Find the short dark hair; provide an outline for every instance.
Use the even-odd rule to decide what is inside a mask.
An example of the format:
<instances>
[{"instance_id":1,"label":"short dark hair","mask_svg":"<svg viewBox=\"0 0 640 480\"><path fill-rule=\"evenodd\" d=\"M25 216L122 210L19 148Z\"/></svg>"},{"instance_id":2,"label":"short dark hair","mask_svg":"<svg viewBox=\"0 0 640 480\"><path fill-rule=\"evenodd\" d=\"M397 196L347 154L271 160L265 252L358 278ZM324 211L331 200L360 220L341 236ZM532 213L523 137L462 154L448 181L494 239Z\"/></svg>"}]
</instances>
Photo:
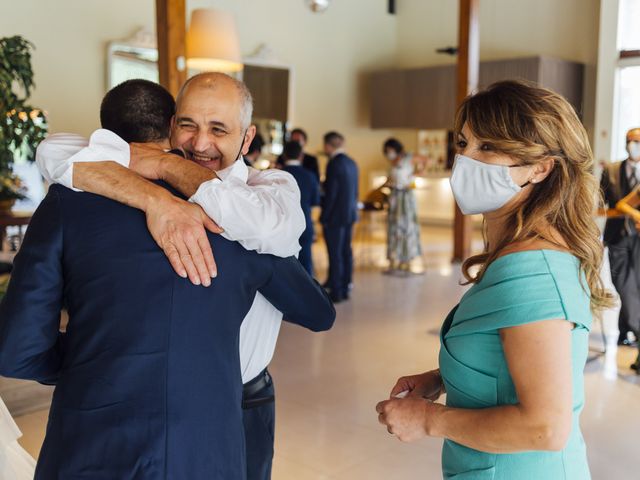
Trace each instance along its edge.
<instances>
[{"instance_id":1,"label":"short dark hair","mask_svg":"<svg viewBox=\"0 0 640 480\"><path fill-rule=\"evenodd\" d=\"M299 128L294 128L290 133L290 139L295 134L301 135L304 138L305 142L308 140L307 134L303 129Z\"/></svg>"},{"instance_id":2,"label":"short dark hair","mask_svg":"<svg viewBox=\"0 0 640 480\"><path fill-rule=\"evenodd\" d=\"M343 145L344 141L344 137L339 133L335 131L330 131L324 135L324 144L328 144L335 148L339 148Z\"/></svg>"},{"instance_id":3,"label":"short dark hair","mask_svg":"<svg viewBox=\"0 0 640 480\"><path fill-rule=\"evenodd\" d=\"M261 152L263 147L265 143L263 138L261 134L260 133L256 133L251 143L250 143L247 155L249 155L256 152Z\"/></svg>"},{"instance_id":4,"label":"short dark hair","mask_svg":"<svg viewBox=\"0 0 640 480\"><path fill-rule=\"evenodd\" d=\"M402 143L400 141L395 138L390 138L385 141L383 146L383 150L391 149L397 152L398 153L400 153L404 151L404 147Z\"/></svg>"},{"instance_id":5,"label":"short dark hair","mask_svg":"<svg viewBox=\"0 0 640 480\"><path fill-rule=\"evenodd\" d=\"M302 153L302 149L301 145L297 142L293 141L287 141L284 146L283 153L286 160L294 160L299 159Z\"/></svg>"},{"instance_id":6,"label":"short dark hair","mask_svg":"<svg viewBox=\"0 0 640 480\"><path fill-rule=\"evenodd\" d=\"M134 142L146 142L163 140L169 138L171 118L175 113L175 100L169 92L157 83L142 79L126 80L110 90L103 99L100 110L101 127L112 131L129 143Z\"/></svg>"}]
</instances>

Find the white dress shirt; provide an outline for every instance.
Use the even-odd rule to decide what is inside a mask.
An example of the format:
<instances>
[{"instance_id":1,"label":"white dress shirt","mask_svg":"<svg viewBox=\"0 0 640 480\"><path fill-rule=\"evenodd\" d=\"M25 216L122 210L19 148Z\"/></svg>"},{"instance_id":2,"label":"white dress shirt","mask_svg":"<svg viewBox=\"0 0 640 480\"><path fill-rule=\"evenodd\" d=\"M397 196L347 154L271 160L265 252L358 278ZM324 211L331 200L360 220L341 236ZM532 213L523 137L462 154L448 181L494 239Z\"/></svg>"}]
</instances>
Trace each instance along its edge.
<instances>
[{"instance_id":1,"label":"white dress shirt","mask_svg":"<svg viewBox=\"0 0 640 480\"><path fill-rule=\"evenodd\" d=\"M203 183L190 200L200 205L211 218L226 231L222 235L229 240L238 241L244 248L283 257L297 255L300 249L298 240L307 225L300 204L300 190L295 180L289 173L278 170L261 171L245 166L241 156L233 165L216 173L219 178ZM80 135L63 133L51 135L40 144L36 153L36 161L42 174L49 183L58 183L78 191L73 184L73 163L112 160L128 168L130 157L129 145L111 131L101 129L94 132L88 141ZM246 383L256 377L270 362L273 356L283 314L270 304L261 294L257 293L252 306L242 324L240 334L240 358L243 383Z\"/></svg>"}]
</instances>

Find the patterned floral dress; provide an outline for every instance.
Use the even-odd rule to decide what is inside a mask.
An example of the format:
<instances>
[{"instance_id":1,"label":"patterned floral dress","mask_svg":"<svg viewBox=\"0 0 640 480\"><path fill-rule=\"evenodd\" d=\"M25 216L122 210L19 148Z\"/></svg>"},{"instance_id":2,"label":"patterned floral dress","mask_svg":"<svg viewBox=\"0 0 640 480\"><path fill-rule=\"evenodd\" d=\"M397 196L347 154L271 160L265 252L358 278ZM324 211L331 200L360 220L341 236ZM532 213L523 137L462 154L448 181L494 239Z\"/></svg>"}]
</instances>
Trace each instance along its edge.
<instances>
[{"instance_id":1,"label":"patterned floral dress","mask_svg":"<svg viewBox=\"0 0 640 480\"><path fill-rule=\"evenodd\" d=\"M404 264L421 255L420 230L417 220L417 211L414 193L411 188L413 180L414 168L411 154L406 154L396 164L391 167L389 175L389 185L391 189L389 201L387 246L387 258L393 264Z\"/></svg>"}]
</instances>

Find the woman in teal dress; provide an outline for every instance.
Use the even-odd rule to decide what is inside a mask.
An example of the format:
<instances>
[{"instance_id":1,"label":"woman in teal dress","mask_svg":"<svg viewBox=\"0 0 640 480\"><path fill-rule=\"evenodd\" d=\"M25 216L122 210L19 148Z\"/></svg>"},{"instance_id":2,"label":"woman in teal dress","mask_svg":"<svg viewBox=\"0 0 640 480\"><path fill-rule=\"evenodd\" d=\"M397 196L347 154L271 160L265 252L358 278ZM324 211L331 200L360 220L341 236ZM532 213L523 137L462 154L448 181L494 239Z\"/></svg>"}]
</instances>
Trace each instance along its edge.
<instances>
[{"instance_id":1,"label":"woman in teal dress","mask_svg":"<svg viewBox=\"0 0 640 480\"><path fill-rule=\"evenodd\" d=\"M598 190L593 171L593 157L584 128L566 100L551 91L519 82L505 81L467 98L456 115L458 151L451 178L453 196L464 214L484 214L485 249L482 254L471 257L463 264L463 273L472 286L448 316L442 326L439 369L398 379L389 398L376 406L380 422L403 442L430 436L445 438L442 455L443 477L448 479L501 480L553 479L582 480L590 478L585 445L578 420L584 404L583 370L586 362L592 315L609 306L613 298L604 290L599 274L603 251L592 215ZM446 392L446 405L435 402Z\"/></svg>"}]
</instances>

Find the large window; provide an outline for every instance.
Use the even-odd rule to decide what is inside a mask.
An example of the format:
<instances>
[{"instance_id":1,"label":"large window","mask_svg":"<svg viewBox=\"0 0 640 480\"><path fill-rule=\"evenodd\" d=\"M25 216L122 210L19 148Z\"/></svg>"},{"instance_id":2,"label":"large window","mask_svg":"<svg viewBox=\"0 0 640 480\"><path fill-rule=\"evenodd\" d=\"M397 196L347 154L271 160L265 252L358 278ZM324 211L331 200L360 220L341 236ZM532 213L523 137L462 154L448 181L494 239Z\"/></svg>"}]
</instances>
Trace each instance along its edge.
<instances>
[{"instance_id":1,"label":"large window","mask_svg":"<svg viewBox=\"0 0 640 480\"><path fill-rule=\"evenodd\" d=\"M618 29L618 36L617 40L619 55L618 71L616 77L616 96L617 103L615 110L615 127L612 140L616 159L623 159L627 156L625 140L625 132L631 128L640 127L640 30L639 26L640 18L640 0L620 0L619 6Z\"/></svg>"},{"instance_id":2,"label":"large window","mask_svg":"<svg viewBox=\"0 0 640 480\"><path fill-rule=\"evenodd\" d=\"M617 159L623 159L627 157L625 138L626 133L630 128L640 127L640 65L635 66L621 67L619 70L618 81L617 132L613 139Z\"/></svg>"},{"instance_id":3,"label":"large window","mask_svg":"<svg viewBox=\"0 0 640 480\"><path fill-rule=\"evenodd\" d=\"M640 21L640 0L620 0L618 36L618 46L619 50L629 51L634 50L640 50L640 29L638 24Z\"/></svg>"}]
</instances>

